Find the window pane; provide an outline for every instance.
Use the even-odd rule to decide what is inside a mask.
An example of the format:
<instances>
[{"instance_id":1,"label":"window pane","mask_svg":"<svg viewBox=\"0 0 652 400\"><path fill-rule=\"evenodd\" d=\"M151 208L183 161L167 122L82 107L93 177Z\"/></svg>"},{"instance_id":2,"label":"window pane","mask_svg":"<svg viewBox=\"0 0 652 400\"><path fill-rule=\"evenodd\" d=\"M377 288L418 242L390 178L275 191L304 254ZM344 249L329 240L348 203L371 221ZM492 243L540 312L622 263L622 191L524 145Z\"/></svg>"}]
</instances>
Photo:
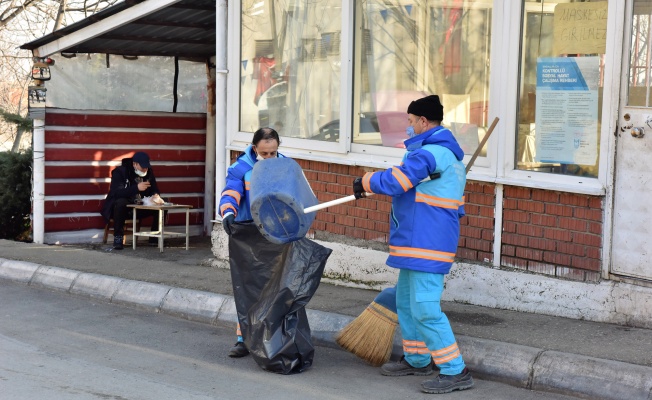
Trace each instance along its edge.
<instances>
[{"instance_id":1,"label":"window pane","mask_svg":"<svg viewBox=\"0 0 652 400\"><path fill-rule=\"evenodd\" d=\"M523 4L521 55L519 89L517 144L515 158L516 169L580 176L597 177L598 173L604 64L606 41L607 1L556 1L526 0Z\"/></svg>"},{"instance_id":2,"label":"window pane","mask_svg":"<svg viewBox=\"0 0 652 400\"><path fill-rule=\"evenodd\" d=\"M242 0L241 44L240 131L253 132L261 127L268 126L276 128L282 136L335 141L339 141L339 130L328 129L327 123L339 119L340 81L341 0L282 1L272 0ZM326 125L326 130L319 130Z\"/></svg>"},{"instance_id":3,"label":"window pane","mask_svg":"<svg viewBox=\"0 0 652 400\"><path fill-rule=\"evenodd\" d=\"M639 0L634 2L634 11L630 53L631 57L630 62L629 80L628 105L648 107L651 105L650 96L650 67L651 37L650 22L652 18L652 2L648 0L644 1Z\"/></svg>"},{"instance_id":4,"label":"window pane","mask_svg":"<svg viewBox=\"0 0 652 400\"><path fill-rule=\"evenodd\" d=\"M356 23L354 93L354 117L352 130L354 143L401 147L406 138L407 107L411 101L433 93L439 95L444 106L444 125L451 129L467 154L472 154L486 131L489 93L489 73L492 0L431 0L408 4L404 1L364 0L356 2Z\"/></svg>"}]
</instances>

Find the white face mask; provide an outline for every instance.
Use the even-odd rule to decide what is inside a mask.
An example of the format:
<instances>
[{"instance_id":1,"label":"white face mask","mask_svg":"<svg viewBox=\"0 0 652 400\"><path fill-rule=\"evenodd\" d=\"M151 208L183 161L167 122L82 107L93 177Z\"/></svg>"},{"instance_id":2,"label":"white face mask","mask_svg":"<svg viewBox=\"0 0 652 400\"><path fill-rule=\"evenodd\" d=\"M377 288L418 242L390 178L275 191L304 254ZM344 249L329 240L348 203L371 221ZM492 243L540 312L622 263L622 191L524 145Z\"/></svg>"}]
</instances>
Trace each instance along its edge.
<instances>
[{"instance_id":1,"label":"white face mask","mask_svg":"<svg viewBox=\"0 0 652 400\"><path fill-rule=\"evenodd\" d=\"M147 175L147 171L144 172L139 170L135 168L134 169L136 174L141 177L145 177Z\"/></svg>"},{"instance_id":2,"label":"white face mask","mask_svg":"<svg viewBox=\"0 0 652 400\"><path fill-rule=\"evenodd\" d=\"M258 154L256 158L257 161L261 161L265 159L266 158L264 158L260 155Z\"/></svg>"}]
</instances>

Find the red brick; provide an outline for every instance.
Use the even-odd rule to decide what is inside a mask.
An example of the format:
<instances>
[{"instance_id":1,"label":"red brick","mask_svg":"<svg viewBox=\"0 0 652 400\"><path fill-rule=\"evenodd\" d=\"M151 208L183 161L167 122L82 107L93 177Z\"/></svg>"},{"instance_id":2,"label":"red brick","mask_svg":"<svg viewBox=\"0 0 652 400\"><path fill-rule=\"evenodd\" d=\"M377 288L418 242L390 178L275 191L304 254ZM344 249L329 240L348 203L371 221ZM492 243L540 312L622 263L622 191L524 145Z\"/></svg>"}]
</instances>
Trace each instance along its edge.
<instances>
[{"instance_id":1,"label":"red brick","mask_svg":"<svg viewBox=\"0 0 652 400\"><path fill-rule=\"evenodd\" d=\"M601 250L600 248L590 247L586 247L586 257L596 259L601 259L602 257Z\"/></svg>"},{"instance_id":2,"label":"red brick","mask_svg":"<svg viewBox=\"0 0 652 400\"><path fill-rule=\"evenodd\" d=\"M503 209L508 210L506 209L516 210L518 207L518 200L516 199L503 199Z\"/></svg>"},{"instance_id":3,"label":"red brick","mask_svg":"<svg viewBox=\"0 0 652 400\"><path fill-rule=\"evenodd\" d=\"M570 231L566 230L546 228L543 233L544 238L558 241L562 241L569 242L573 239Z\"/></svg>"},{"instance_id":4,"label":"red brick","mask_svg":"<svg viewBox=\"0 0 652 400\"><path fill-rule=\"evenodd\" d=\"M368 218L368 214L369 212L367 209L355 207L351 207L347 210L347 214L351 216L364 219Z\"/></svg>"},{"instance_id":5,"label":"red brick","mask_svg":"<svg viewBox=\"0 0 652 400\"><path fill-rule=\"evenodd\" d=\"M509 256L514 256L516 247L515 246L507 245L502 245L501 247L501 251L502 255Z\"/></svg>"},{"instance_id":6,"label":"red brick","mask_svg":"<svg viewBox=\"0 0 652 400\"><path fill-rule=\"evenodd\" d=\"M479 261L487 263L492 263L493 261L493 253L485 252L478 252L478 257L477 261Z\"/></svg>"},{"instance_id":7,"label":"red brick","mask_svg":"<svg viewBox=\"0 0 652 400\"><path fill-rule=\"evenodd\" d=\"M546 203L559 203L559 193L554 191L543 190L539 190L535 189L532 193L532 200L539 201Z\"/></svg>"},{"instance_id":8,"label":"red brick","mask_svg":"<svg viewBox=\"0 0 652 400\"><path fill-rule=\"evenodd\" d=\"M482 237L482 233L481 229L477 228L470 227L466 226L468 227L462 227L460 230L460 234L466 237L468 237L476 239L481 239Z\"/></svg>"},{"instance_id":9,"label":"red brick","mask_svg":"<svg viewBox=\"0 0 652 400\"><path fill-rule=\"evenodd\" d=\"M335 193L340 195L342 197L352 194L350 188L344 186L333 183L330 183L326 185L327 187L327 191L331 193Z\"/></svg>"},{"instance_id":10,"label":"red brick","mask_svg":"<svg viewBox=\"0 0 652 400\"><path fill-rule=\"evenodd\" d=\"M306 160L294 158L294 159L304 171L310 168L310 161L308 160Z\"/></svg>"},{"instance_id":11,"label":"red brick","mask_svg":"<svg viewBox=\"0 0 652 400\"><path fill-rule=\"evenodd\" d=\"M364 239L367 240L375 241L383 243L387 243L387 236L385 233L374 231L365 231L364 235Z\"/></svg>"},{"instance_id":12,"label":"red brick","mask_svg":"<svg viewBox=\"0 0 652 400\"><path fill-rule=\"evenodd\" d=\"M590 197L589 200L589 207L592 208L599 209L603 209L603 202L604 198L602 197Z\"/></svg>"},{"instance_id":13,"label":"red brick","mask_svg":"<svg viewBox=\"0 0 652 400\"><path fill-rule=\"evenodd\" d=\"M531 223L535 225L539 225L549 227L557 227L557 217L549 215L541 214L532 214L530 218L531 218Z\"/></svg>"},{"instance_id":14,"label":"red brick","mask_svg":"<svg viewBox=\"0 0 652 400\"><path fill-rule=\"evenodd\" d=\"M459 236L458 243L458 248L465 248L466 246L465 238L463 236Z\"/></svg>"},{"instance_id":15,"label":"red brick","mask_svg":"<svg viewBox=\"0 0 652 400\"><path fill-rule=\"evenodd\" d=\"M381 232L387 234L390 232L390 224L386 222L383 222L375 221L374 226L376 228L374 228L377 232Z\"/></svg>"},{"instance_id":16,"label":"red brick","mask_svg":"<svg viewBox=\"0 0 652 400\"><path fill-rule=\"evenodd\" d=\"M491 242L466 237L466 247L471 249L489 252L492 248L492 246Z\"/></svg>"},{"instance_id":17,"label":"red brick","mask_svg":"<svg viewBox=\"0 0 652 400\"><path fill-rule=\"evenodd\" d=\"M544 203L540 202L536 202L528 200L519 200L517 209L519 210L536 213L542 213L544 210Z\"/></svg>"},{"instance_id":18,"label":"red brick","mask_svg":"<svg viewBox=\"0 0 652 400\"><path fill-rule=\"evenodd\" d=\"M509 244L517 246L526 247L527 245L527 237L522 236L520 235L508 233L504 233L502 236L502 243L505 244Z\"/></svg>"},{"instance_id":19,"label":"red brick","mask_svg":"<svg viewBox=\"0 0 652 400\"><path fill-rule=\"evenodd\" d=\"M601 222L603 219L603 215L602 210L598 209L594 209L584 208L579 207L573 209L573 214L576 218L589 220Z\"/></svg>"},{"instance_id":20,"label":"red brick","mask_svg":"<svg viewBox=\"0 0 652 400\"><path fill-rule=\"evenodd\" d=\"M356 207L360 208L364 208L370 210L377 210L378 198L376 197L369 199L356 199L354 203Z\"/></svg>"},{"instance_id":21,"label":"red brick","mask_svg":"<svg viewBox=\"0 0 652 400\"><path fill-rule=\"evenodd\" d=\"M465 203L464 208L466 215L479 215L480 206L472 204L468 203Z\"/></svg>"},{"instance_id":22,"label":"red brick","mask_svg":"<svg viewBox=\"0 0 652 400\"><path fill-rule=\"evenodd\" d=\"M572 243L563 242L559 242L557 246L557 251L561 253L576 256L585 256L586 250L586 246Z\"/></svg>"},{"instance_id":23,"label":"red brick","mask_svg":"<svg viewBox=\"0 0 652 400\"><path fill-rule=\"evenodd\" d=\"M561 193L559 201L561 204L565 204L575 206L584 207L588 207L588 198L586 195L582 195L571 193Z\"/></svg>"},{"instance_id":24,"label":"red brick","mask_svg":"<svg viewBox=\"0 0 652 400\"><path fill-rule=\"evenodd\" d=\"M495 216L495 208L493 207L481 206L479 209L479 215L482 217L488 218L492 218L492 220ZM466 210L466 205L465 208Z\"/></svg>"},{"instance_id":25,"label":"red brick","mask_svg":"<svg viewBox=\"0 0 652 400\"><path fill-rule=\"evenodd\" d=\"M494 219L476 217L474 216L467 216L468 221L468 225L476 227L478 227L486 229L493 229L494 225Z\"/></svg>"},{"instance_id":26,"label":"red brick","mask_svg":"<svg viewBox=\"0 0 652 400\"><path fill-rule=\"evenodd\" d=\"M585 282L593 282L597 283L601 281L601 277L600 273L588 271L586 271L585 274Z\"/></svg>"},{"instance_id":27,"label":"red brick","mask_svg":"<svg viewBox=\"0 0 652 400\"><path fill-rule=\"evenodd\" d=\"M529 213L528 213L521 211L505 210L504 213L503 219L506 221L512 221L516 222L525 223L529 222Z\"/></svg>"},{"instance_id":28,"label":"red brick","mask_svg":"<svg viewBox=\"0 0 652 400\"><path fill-rule=\"evenodd\" d=\"M573 211L572 207L567 206L563 205L553 204L546 204L545 207L545 213L548 214L561 216L565 216L569 217L573 215Z\"/></svg>"},{"instance_id":29,"label":"red brick","mask_svg":"<svg viewBox=\"0 0 652 400\"><path fill-rule=\"evenodd\" d=\"M525 260L520 259L512 257L508 257L505 256L501 257L501 265L508 267L515 268L523 270L527 270L527 261Z\"/></svg>"},{"instance_id":30,"label":"red brick","mask_svg":"<svg viewBox=\"0 0 652 400\"><path fill-rule=\"evenodd\" d=\"M339 215L335 215L335 219L334 222L339 225L348 226L355 226L355 218L354 218L350 216Z\"/></svg>"},{"instance_id":31,"label":"red brick","mask_svg":"<svg viewBox=\"0 0 652 400\"><path fill-rule=\"evenodd\" d=\"M543 258L543 252L539 250L527 248L519 247L516 250L516 257L524 259L531 260L541 261Z\"/></svg>"},{"instance_id":32,"label":"red brick","mask_svg":"<svg viewBox=\"0 0 652 400\"><path fill-rule=\"evenodd\" d=\"M583 257L573 257L571 262L571 266L585 270L596 271L600 271L601 261L602 260Z\"/></svg>"},{"instance_id":33,"label":"red brick","mask_svg":"<svg viewBox=\"0 0 652 400\"><path fill-rule=\"evenodd\" d=\"M557 253L548 252L544 252L543 257L543 261L554 264L564 266L570 266L571 260L571 256Z\"/></svg>"},{"instance_id":34,"label":"red brick","mask_svg":"<svg viewBox=\"0 0 652 400\"><path fill-rule=\"evenodd\" d=\"M334 222L335 218L335 215L327 212L319 211L316 215L315 220L319 221L330 222Z\"/></svg>"},{"instance_id":35,"label":"red brick","mask_svg":"<svg viewBox=\"0 0 652 400\"><path fill-rule=\"evenodd\" d=\"M326 231L332 233L340 235L344 235L345 233L345 227L340 225L334 224L327 224L326 227Z\"/></svg>"},{"instance_id":36,"label":"red brick","mask_svg":"<svg viewBox=\"0 0 652 400\"><path fill-rule=\"evenodd\" d=\"M324 231L326 228L326 223L322 221L316 220L315 220L312 225L312 227L311 229L318 231Z\"/></svg>"},{"instance_id":37,"label":"red brick","mask_svg":"<svg viewBox=\"0 0 652 400\"><path fill-rule=\"evenodd\" d=\"M304 170L304 174L309 182L312 184L313 182L317 181L318 177L318 173L315 171Z\"/></svg>"},{"instance_id":38,"label":"red brick","mask_svg":"<svg viewBox=\"0 0 652 400\"><path fill-rule=\"evenodd\" d=\"M461 259L477 261L478 255L477 251L470 249L462 247L458 247L456 255Z\"/></svg>"},{"instance_id":39,"label":"red brick","mask_svg":"<svg viewBox=\"0 0 652 400\"><path fill-rule=\"evenodd\" d=\"M483 186L481 182L473 181L467 181L465 188L465 192L467 192L484 193Z\"/></svg>"},{"instance_id":40,"label":"red brick","mask_svg":"<svg viewBox=\"0 0 652 400\"><path fill-rule=\"evenodd\" d=\"M516 231L517 225L515 222L509 221L504 221L503 226L503 232L515 233Z\"/></svg>"},{"instance_id":41,"label":"red brick","mask_svg":"<svg viewBox=\"0 0 652 400\"><path fill-rule=\"evenodd\" d=\"M355 178L348 175L337 175L337 178L336 183L340 185L342 185L348 187L350 192L349 194L353 194L352 185L353 179Z\"/></svg>"},{"instance_id":42,"label":"red brick","mask_svg":"<svg viewBox=\"0 0 652 400\"><path fill-rule=\"evenodd\" d=\"M557 267L556 276L562 278L578 281L584 281L585 276L584 271L573 268L561 267Z\"/></svg>"},{"instance_id":43,"label":"red brick","mask_svg":"<svg viewBox=\"0 0 652 400\"><path fill-rule=\"evenodd\" d=\"M482 205L488 205L492 206L494 205L495 197L492 195L483 194L475 193L470 193L468 197L466 197L465 201L471 203Z\"/></svg>"},{"instance_id":44,"label":"red brick","mask_svg":"<svg viewBox=\"0 0 652 400\"><path fill-rule=\"evenodd\" d=\"M327 186L328 185L324 182L312 182L310 185L313 191L316 192L326 192L328 191Z\"/></svg>"},{"instance_id":45,"label":"red brick","mask_svg":"<svg viewBox=\"0 0 652 400\"><path fill-rule=\"evenodd\" d=\"M359 239L365 239L365 230L363 229L356 228L350 227L346 227L345 230L345 235L351 237L353 237Z\"/></svg>"},{"instance_id":46,"label":"red brick","mask_svg":"<svg viewBox=\"0 0 652 400\"><path fill-rule=\"evenodd\" d=\"M573 233L573 242L575 243L589 245L587 246L601 247L601 236L597 235L590 234L584 233L579 233L575 232L577 233Z\"/></svg>"},{"instance_id":47,"label":"red brick","mask_svg":"<svg viewBox=\"0 0 652 400\"><path fill-rule=\"evenodd\" d=\"M375 222L367 219L362 219L356 218L355 221L355 227L364 229L373 230L374 230L375 226Z\"/></svg>"},{"instance_id":48,"label":"red brick","mask_svg":"<svg viewBox=\"0 0 652 400\"><path fill-rule=\"evenodd\" d=\"M543 236L544 228L537 226L526 224L518 224L517 226L516 233L520 235L522 235L539 238Z\"/></svg>"},{"instance_id":49,"label":"red brick","mask_svg":"<svg viewBox=\"0 0 652 400\"><path fill-rule=\"evenodd\" d=\"M482 229L482 239L490 242L493 243L494 239L494 234L493 230L488 230L484 229L483 231Z\"/></svg>"},{"instance_id":50,"label":"red brick","mask_svg":"<svg viewBox=\"0 0 652 400\"><path fill-rule=\"evenodd\" d=\"M389 213L391 210L391 203L383 202L377 202L377 207L378 211L385 212Z\"/></svg>"},{"instance_id":51,"label":"red brick","mask_svg":"<svg viewBox=\"0 0 652 400\"><path fill-rule=\"evenodd\" d=\"M495 196L495 185L489 184L484 184L483 187L483 192L487 194L492 194L490 195Z\"/></svg>"},{"instance_id":52,"label":"red brick","mask_svg":"<svg viewBox=\"0 0 652 400\"><path fill-rule=\"evenodd\" d=\"M504 197L508 198L527 199L531 199L531 189L523 187L505 186L504 189Z\"/></svg>"},{"instance_id":53,"label":"red brick","mask_svg":"<svg viewBox=\"0 0 652 400\"><path fill-rule=\"evenodd\" d=\"M559 220L559 228L566 229L579 232L586 232L588 225L586 221L574 218L560 217Z\"/></svg>"},{"instance_id":54,"label":"red brick","mask_svg":"<svg viewBox=\"0 0 652 400\"><path fill-rule=\"evenodd\" d=\"M372 220L385 222L389 221L389 217L388 213L369 210L367 213L367 217Z\"/></svg>"},{"instance_id":55,"label":"red brick","mask_svg":"<svg viewBox=\"0 0 652 400\"><path fill-rule=\"evenodd\" d=\"M349 166L348 171L348 175L352 176L355 180L355 177L362 177L366 172L366 171L363 167L355 166Z\"/></svg>"},{"instance_id":56,"label":"red brick","mask_svg":"<svg viewBox=\"0 0 652 400\"><path fill-rule=\"evenodd\" d=\"M337 180L337 175L329 173L324 173L320 172L319 174L318 172L318 181L322 182L326 182L335 183Z\"/></svg>"},{"instance_id":57,"label":"red brick","mask_svg":"<svg viewBox=\"0 0 652 400\"><path fill-rule=\"evenodd\" d=\"M321 162L315 161L310 161L310 165L309 169L320 172L327 172L329 169L329 164Z\"/></svg>"},{"instance_id":58,"label":"red brick","mask_svg":"<svg viewBox=\"0 0 652 400\"><path fill-rule=\"evenodd\" d=\"M556 271L556 269L554 265L533 261L529 261L528 264L527 270L534 273L549 275L554 276Z\"/></svg>"},{"instance_id":59,"label":"red brick","mask_svg":"<svg viewBox=\"0 0 652 400\"><path fill-rule=\"evenodd\" d=\"M589 222L588 233L596 234L600 235L603 233L602 230L602 223L596 222Z\"/></svg>"},{"instance_id":60,"label":"red brick","mask_svg":"<svg viewBox=\"0 0 652 400\"><path fill-rule=\"evenodd\" d=\"M348 175L349 173L349 167L348 165L344 165L332 163L330 163L329 166L329 171L333 173L338 174ZM352 178L351 181L353 180Z\"/></svg>"},{"instance_id":61,"label":"red brick","mask_svg":"<svg viewBox=\"0 0 652 400\"><path fill-rule=\"evenodd\" d=\"M546 250L549 251L556 251L556 242L538 237L529 237L528 240L528 246L534 249Z\"/></svg>"}]
</instances>

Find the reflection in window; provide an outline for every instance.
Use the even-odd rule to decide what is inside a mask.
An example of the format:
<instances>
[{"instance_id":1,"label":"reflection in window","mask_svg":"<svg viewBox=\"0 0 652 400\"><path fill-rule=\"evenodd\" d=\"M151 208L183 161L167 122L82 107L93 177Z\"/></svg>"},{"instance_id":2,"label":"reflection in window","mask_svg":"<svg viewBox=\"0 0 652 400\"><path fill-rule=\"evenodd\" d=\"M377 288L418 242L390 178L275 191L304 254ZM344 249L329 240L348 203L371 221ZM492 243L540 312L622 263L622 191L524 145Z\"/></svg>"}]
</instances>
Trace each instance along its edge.
<instances>
[{"instance_id":1,"label":"reflection in window","mask_svg":"<svg viewBox=\"0 0 652 400\"><path fill-rule=\"evenodd\" d=\"M431 0L407 3L402 1L378 0L355 1L355 49L353 143L401 147L406 138L407 117L406 110L410 102L430 94L438 94L444 106L444 125L451 128L467 154L472 154L485 132L487 125L492 0Z\"/></svg>"},{"instance_id":2,"label":"reflection in window","mask_svg":"<svg viewBox=\"0 0 652 400\"><path fill-rule=\"evenodd\" d=\"M335 141L339 141L339 126L336 132L327 124L339 119L340 85L341 0L284 1L280 0L242 0L241 40L240 131L253 132L263 126L275 127L281 136ZM319 130L326 125L327 130Z\"/></svg>"},{"instance_id":3,"label":"reflection in window","mask_svg":"<svg viewBox=\"0 0 652 400\"><path fill-rule=\"evenodd\" d=\"M607 1L566 1L525 0L523 9L518 114L518 125L515 161L516 169L580 176L597 177L598 173L604 64L606 41Z\"/></svg>"},{"instance_id":4,"label":"reflection in window","mask_svg":"<svg viewBox=\"0 0 652 400\"><path fill-rule=\"evenodd\" d=\"M639 0L634 1L634 9L632 35L631 39L628 102L628 106L637 106L648 107L652 106L652 99L650 98L651 76L651 39L652 31L649 26L652 20L652 3L648 0L645 1Z\"/></svg>"}]
</instances>

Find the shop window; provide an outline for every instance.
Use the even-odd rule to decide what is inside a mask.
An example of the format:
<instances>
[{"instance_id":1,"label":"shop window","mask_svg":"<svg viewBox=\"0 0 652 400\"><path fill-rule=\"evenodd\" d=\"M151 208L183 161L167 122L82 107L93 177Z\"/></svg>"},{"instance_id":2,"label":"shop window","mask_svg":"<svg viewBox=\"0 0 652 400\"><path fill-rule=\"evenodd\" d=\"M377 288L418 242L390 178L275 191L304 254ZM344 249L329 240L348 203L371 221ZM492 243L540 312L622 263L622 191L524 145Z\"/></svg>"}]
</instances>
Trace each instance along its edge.
<instances>
[{"instance_id":1,"label":"shop window","mask_svg":"<svg viewBox=\"0 0 652 400\"><path fill-rule=\"evenodd\" d=\"M488 128L488 120L492 0L430 0L408 4L402 1L380 0L355 1L355 31L358 35L354 41L354 116L351 129L354 143L401 148L406 137L407 117L406 110L411 101L432 94L438 94L444 106L444 125L451 129L467 154L472 154Z\"/></svg>"},{"instance_id":2,"label":"shop window","mask_svg":"<svg viewBox=\"0 0 652 400\"><path fill-rule=\"evenodd\" d=\"M524 0L523 5L517 135L515 161L516 169L566 175L597 177L598 173L601 121L602 98L604 83L604 61L607 32L607 1L564 1Z\"/></svg>"},{"instance_id":3,"label":"shop window","mask_svg":"<svg viewBox=\"0 0 652 400\"><path fill-rule=\"evenodd\" d=\"M339 129L336 135L329 124L339 119L340 102L341 24L342 0L278 1L243 0L241 4L240 95L240 131L253 132L264 125L276 128L282 136L318 140L339 141Z\"/></svg>"}]
</instances>

